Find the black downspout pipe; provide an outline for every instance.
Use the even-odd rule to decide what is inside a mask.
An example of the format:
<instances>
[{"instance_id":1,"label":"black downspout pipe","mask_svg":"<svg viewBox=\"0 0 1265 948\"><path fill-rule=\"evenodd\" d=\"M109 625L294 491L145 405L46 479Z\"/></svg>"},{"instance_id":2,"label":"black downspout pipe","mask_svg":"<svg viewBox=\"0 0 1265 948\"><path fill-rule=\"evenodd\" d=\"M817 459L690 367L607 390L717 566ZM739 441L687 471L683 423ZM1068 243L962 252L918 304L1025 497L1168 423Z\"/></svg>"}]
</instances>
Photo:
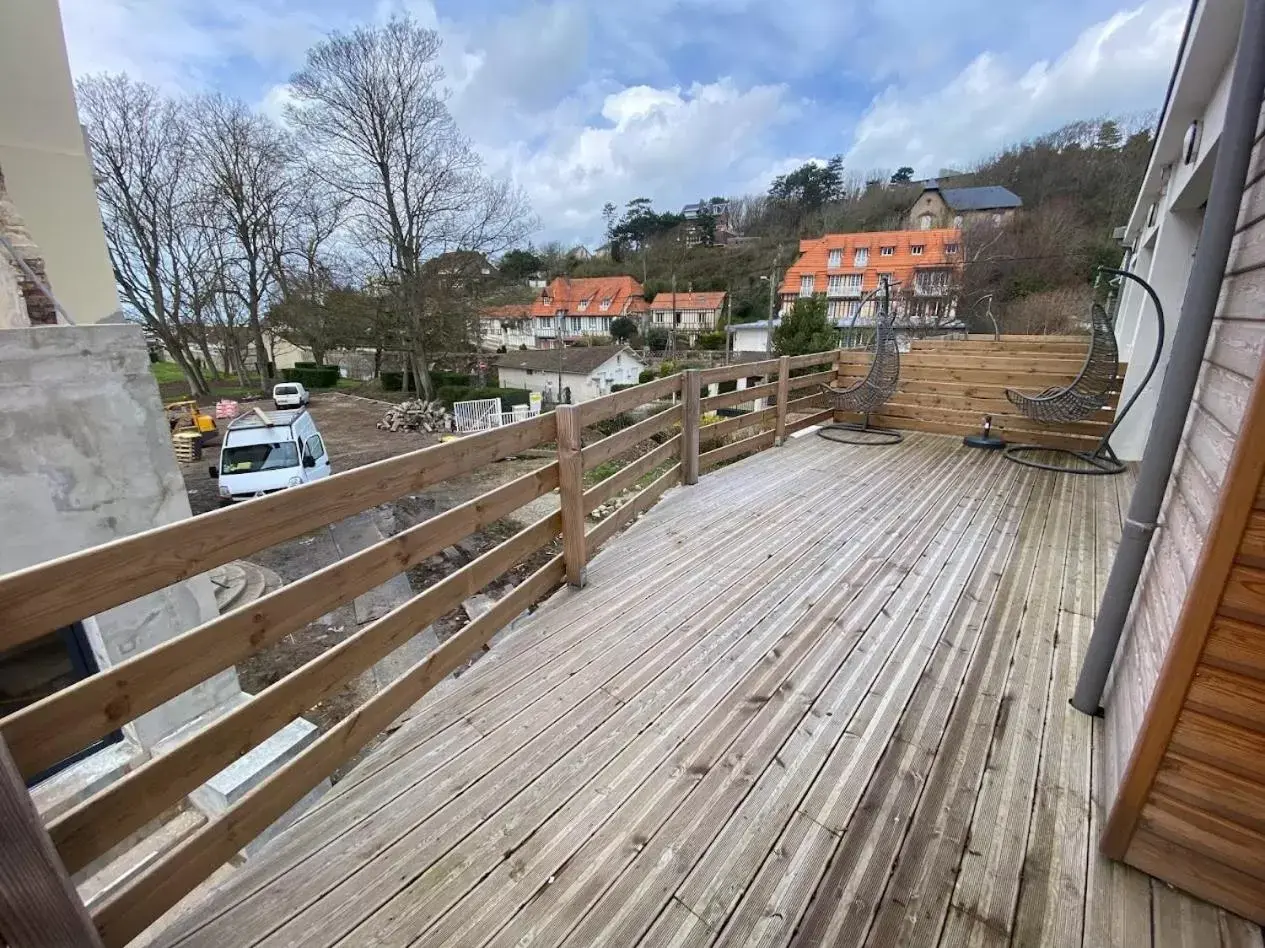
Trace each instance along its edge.
<instances>
[{"instance_id":1,"label":"black downspout pipe","mask_svg":"<svg viewBox=\"0 0 1265 948\"><path fill-rule=\"evenodd\" d=\"M1161 386L1154 417L1119 544L1071 704L1088 715L1099 713L1101 699L1140 577L1181 440L1210 332L1235 230L1265 90L1265 0L1246 0L1235 62L1202 231L1182 305L1169 364Z\"/></svg>"}]
</instances>

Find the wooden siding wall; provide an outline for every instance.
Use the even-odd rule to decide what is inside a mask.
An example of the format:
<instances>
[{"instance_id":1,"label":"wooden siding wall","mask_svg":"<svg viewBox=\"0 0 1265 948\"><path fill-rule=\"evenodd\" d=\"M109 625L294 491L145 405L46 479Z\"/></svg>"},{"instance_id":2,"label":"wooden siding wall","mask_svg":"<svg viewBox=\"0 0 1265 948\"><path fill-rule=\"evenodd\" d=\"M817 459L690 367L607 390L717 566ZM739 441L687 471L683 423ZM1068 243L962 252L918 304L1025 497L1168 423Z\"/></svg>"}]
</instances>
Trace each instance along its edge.
<instances>
[{"instance_id":1,"label":"wooden siding wall","mask_svg":"<svg viewBox=\"0 0 1265 948\"><path fill-rule=\"evenodd\" d=\"M1091 451L1113 419L1118 393L1112 395L1108 406L1086 422L1055 426L1040 425L1022 416L1005 395L1007 387L1030 393L1070 382L1081 369L1088 347L1088 336L1006 336L999 340L914 340L910 351L901 354L901 375L897 393L872 420L875 424L894 428L964 436L980 432L983 416L991 416L995 434L1008 440ZM865 375L871 355L863 350L848 350L841 353L839 385L848 385ZM840 413L837 420L859 420ZM1119 377L1123 380L1125 366L1121 364Z\"/></svg>"},{"instance_id":2,"label":"wooden siding wall","mask_svg":"<svg viewBox=\"0 0 1265 948\"><path fill-rule=\"evenodd\" d=\"M1102 848L1142 869L1253 919L1265 923L1265 513L1260 496L1249 515L1250 497L1259 491L1259 473L1246 474L1245 446L1265 438L1259 414L1248 415L1265 348L1265 146L1260 129L1201 376L1152 547L1106 697L1105 791L1114 808ZM1230 544L1202 615L1191 628L1194 600L1203 598L1217 538ZM1233 502L1247 490L1248 504Z\"/></svg>"}]
</instances>

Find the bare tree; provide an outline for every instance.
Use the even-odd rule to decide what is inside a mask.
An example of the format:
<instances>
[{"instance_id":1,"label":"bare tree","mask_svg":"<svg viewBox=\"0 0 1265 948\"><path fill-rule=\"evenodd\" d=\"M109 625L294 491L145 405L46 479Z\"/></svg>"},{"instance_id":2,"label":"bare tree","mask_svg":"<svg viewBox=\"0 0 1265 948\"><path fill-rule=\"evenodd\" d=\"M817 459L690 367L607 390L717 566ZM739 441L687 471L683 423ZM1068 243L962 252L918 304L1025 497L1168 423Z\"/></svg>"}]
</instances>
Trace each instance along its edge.
<instances>
[{"instance_id":1,"label":"bare tree","mask_svg":"<svg viewBox=\"0 0 1265 948\"><path fill-rule=\"evenodd\" d=\"M78 104L88 132L106 236L118 288L127 308L160 340L181 369L195 395L208 395L209 387L189 349L184 321L188 316L187 262L181 246L190 222L192 157L189 125L179 106L153 87L119 75L97 75L80 80L77 90Z\"/></svg>"},{"instance_id":2,"label":"bare tree","mask_svg":"<svg viewBox=\"0 0 1265 948\"><path fill-rule=\"evenodd\" d=\"M455 249L497 253L520 243L534 226L520 191L484 176L479 157L457 127L446 105L442 69L437 63L440 37L405 17L377 28L360 28L351 33L335 33L308 51L305 67L291 78L292 104L286 114L315 153L324 179L351 201L352 225L364 245L377 253L384 271L391 273L401 292L412 368L429 398L433 393L425 341L428 310L422 267L427 259Z\"/></svg>"},{"instance_id":3,"label":"bare tree","mask_svg":"<svg viewBox=\"0 0 1265 948\"><path fill-rule=\"evenodd\" d=\"M279 221L291 212L294 195L293 154L287 134L267 118L251 112L242 102L218 96L205 96L192 103L192 114L202 198L219 231L224 252L224 277L228 291L237 297L243 306L255 350L259 383L265 387L270 383L269 354L264 341L263 320L266 301L276 279L272 238L283 225Z\"/></svg>"}]
</instances>

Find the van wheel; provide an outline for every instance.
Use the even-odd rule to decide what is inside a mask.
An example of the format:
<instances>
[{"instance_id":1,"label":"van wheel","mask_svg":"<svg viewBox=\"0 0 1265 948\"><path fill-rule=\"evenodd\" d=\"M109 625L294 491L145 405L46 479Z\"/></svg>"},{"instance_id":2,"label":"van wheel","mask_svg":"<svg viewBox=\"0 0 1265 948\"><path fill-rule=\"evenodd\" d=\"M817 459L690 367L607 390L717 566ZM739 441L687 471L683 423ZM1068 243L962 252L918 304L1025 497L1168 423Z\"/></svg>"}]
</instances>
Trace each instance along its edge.
<instances>
[{"instance_id":1,"label":"van wheel","mask_svg":"<svg viewBox=\"0 0 1265 948\"><path fill-rule=\"evenodd\" d=\"M275 410L281 410L281 406L278 402L274 401L274 406Z\"/></svg>"}]
</instances>

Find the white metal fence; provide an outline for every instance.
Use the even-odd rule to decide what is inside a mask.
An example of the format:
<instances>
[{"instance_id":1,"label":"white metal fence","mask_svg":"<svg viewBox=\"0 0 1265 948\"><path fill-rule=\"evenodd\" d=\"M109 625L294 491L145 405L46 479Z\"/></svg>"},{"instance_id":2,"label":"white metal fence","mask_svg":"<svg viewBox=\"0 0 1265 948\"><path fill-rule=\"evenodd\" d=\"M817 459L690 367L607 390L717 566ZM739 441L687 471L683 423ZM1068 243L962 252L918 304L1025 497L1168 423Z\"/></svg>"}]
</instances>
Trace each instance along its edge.
<instances>
[{"instance_id":1,"label":"white metal fence","mask_svg":"<svg viewBox=\"0 0 1265 948\"><path fill-rule=\"evenodd\" d=\"M510 411L503 411L500 398L453 402L453 413L457 432L465 434L492 429L540 415L540 408L526 405L513 406Z\"/></svg>"}]
</instances>

